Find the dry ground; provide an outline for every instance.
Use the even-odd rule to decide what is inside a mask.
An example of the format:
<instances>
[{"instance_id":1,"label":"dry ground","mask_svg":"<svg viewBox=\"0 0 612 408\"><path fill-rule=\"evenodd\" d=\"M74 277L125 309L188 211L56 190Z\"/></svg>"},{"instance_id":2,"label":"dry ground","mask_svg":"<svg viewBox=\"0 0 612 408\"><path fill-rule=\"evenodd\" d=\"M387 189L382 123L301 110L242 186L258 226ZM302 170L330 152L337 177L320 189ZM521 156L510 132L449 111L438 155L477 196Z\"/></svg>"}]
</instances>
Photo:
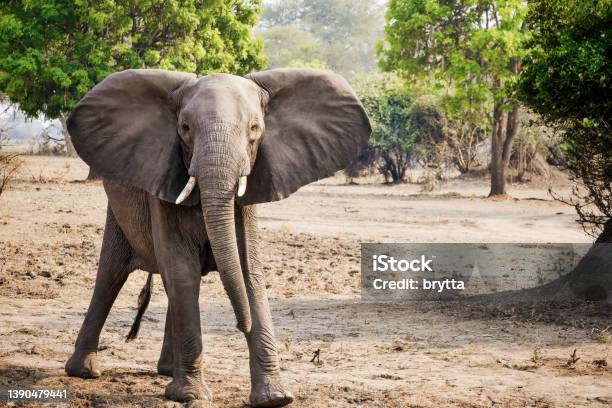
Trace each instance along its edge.
<instances>
[{"instance_id":1,"label":"dry ground","mask_svg":"<svg viewBox=\"0 0 612 408\"><path fill-rule=\"evenodd\" d=\"M421 194L419 186L342 185L342 179L329 179L304 188L287 200L260 206L265 262L284 378L297 397L293 407L523 407L601 407L612 405L611 340L612 321L610 304L485 305L470 303L412 303L400 306L364 304L359 301L359 242L400 242L589 242L575 222L573 210L549 199L545 189L511 185L510 192L515 199L496 201L485 199L486 183L479 181L453 181L431 194ZM166 304L160 279L156 278L154 295L137 340L126 344L123 340L134 317L136 298L146 274L135 271L122 291L102 334L99 354L105 373L97 380L84 380L65 377L62 366L70 353L92 291L107 202L99 182L84 183L87 169L78 159L29 157L16 182L0 199L0 387L69 387L72 393L71 406L151 406L168 404L161 395L168 379L155 374L155 366L161 347ZM248 369L246 345L233 323L233 315L215 273L203 279L201 299L206 377L219 407L244 407L248 396ZM320 364L311 363L314 351L320 350ZM580 360L567 365L574 348Z\"/></svg>"}]
</instances>

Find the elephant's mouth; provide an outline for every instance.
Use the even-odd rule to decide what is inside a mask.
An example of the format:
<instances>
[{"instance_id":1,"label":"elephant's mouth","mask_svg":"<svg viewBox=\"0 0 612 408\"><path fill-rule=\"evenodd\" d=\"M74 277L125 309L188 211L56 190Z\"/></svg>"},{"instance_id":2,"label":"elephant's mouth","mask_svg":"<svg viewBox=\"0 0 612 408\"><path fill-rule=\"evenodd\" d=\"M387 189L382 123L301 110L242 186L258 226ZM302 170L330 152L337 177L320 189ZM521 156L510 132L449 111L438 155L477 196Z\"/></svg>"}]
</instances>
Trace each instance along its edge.
<instances>
[{"instance_id":1,"label":"elephant's mouth","mask_svg":"<svg viewBox=\"0 0 612 408\"><path fill-rule=\"evenodd\" d=\"M195 187L196 183L196 177L191 176L183 189L177 198L175 202L178 205L185 201L190 195L193 191ZM236 194L238 197L242 197L245 194L247 186L247 176L241 176L238 181L238 184Z\"/></svg>"}]
</instances>

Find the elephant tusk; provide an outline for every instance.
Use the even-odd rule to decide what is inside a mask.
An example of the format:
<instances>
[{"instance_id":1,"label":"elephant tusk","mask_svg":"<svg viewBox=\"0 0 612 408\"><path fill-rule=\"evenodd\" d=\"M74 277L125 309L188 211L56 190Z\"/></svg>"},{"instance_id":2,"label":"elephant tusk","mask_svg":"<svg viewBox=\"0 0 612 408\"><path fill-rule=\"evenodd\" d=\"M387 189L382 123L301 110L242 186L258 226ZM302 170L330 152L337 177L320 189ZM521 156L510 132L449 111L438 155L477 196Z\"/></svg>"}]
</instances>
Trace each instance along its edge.
<instances>
[{"instance_id":1,"label":"elephant tusk","mask_svg":"<svg viewBox=\"0 0 612 408\"><path fill-rule=\"evenodd\" d=\"M244 194L246 190L247 186L247 176L242 176L239 178L237 195L238 197L242 197Z\"/></svg>"},{"instance_id":2,"label":"elephant tusk","mask_svg":"<svg viewBox=\"0 0 612 408\"><path fill-rule=\"evenodd\" d=\"M196 178L192 176L191 176L183 189L179 195L175 202L177 205L182 203L185 199L187 199L192 192L196 184Z\"/></svg>"}]
</instances>

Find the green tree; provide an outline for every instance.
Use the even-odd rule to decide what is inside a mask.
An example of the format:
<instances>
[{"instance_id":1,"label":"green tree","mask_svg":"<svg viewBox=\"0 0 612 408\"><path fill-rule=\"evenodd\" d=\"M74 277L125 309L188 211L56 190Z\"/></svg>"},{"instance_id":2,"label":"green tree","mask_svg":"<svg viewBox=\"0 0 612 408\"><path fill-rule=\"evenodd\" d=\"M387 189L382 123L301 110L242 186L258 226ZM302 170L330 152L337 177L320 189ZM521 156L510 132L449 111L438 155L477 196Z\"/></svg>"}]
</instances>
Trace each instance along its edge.
<instances>
[{"instance_id":1,"label":"green tree","mask_svg":"<svg viewBox=\"0 0 612 408\"><path fill-rule=\"evenodd\" d=\"M0 89L29 116L44 114L47 118L60 118L65 127L65 118L81 97L94 85L113 72L131 68L159 68L192 72L203 74L219 71L242 74L266 65L262 52L263 44L252 37L251 31L260 10L260 0L121 0L5 0L0 6ZM69 135L65 130L64 134L69 145Z\"/></svg>"},{"instance_id":2,"label":"green tree","mask_svg":"<svg viewBox=\"0 0 612 408\"><path fill-rule=\"evenodd\" d=\"M531 3L526 22L532 34L527 44L528 50L517 86L518 95L521 100L544 118L553 127L563 140L562 148L564 163L580 186L575 192L574 204L585 229L595 235L600 234L598 240L609 243L612 239L612 136L610 125L610 114L612 107L612 67L609 62L612 51L612 0L536 0Z\"/></svg>"},{"instance_id":3,"label":"green tree","mask_svg":"<svg viewBox=\"0 0 612 408\"><path fill-rule=\"evenodd\" d=\"M289 55L284 59L288 61L297 60L312 65L310 61L316 59L324 66L349 78L357 74L376 70L375 44L383 35L383 5L369 0L274 0L266 3L258 33L264 40L266 53L270 58L271 66L279 66L275 57L277 54ZM305 38L305 33L310 37L297 48L294 42ZM306 58L302 55L304 46L308 46L309 56ZM288 34L282 37L278 36L279 31ZM294 31L289 31L288 27L292 27Z\"/></svg>"},{"instance_id":4,"label":"green tree","mask_svg":"<svg viewBox=\"0 0 612 408\"><path fill-rule=\"evenodd\" d=\"M389 75L377 77L360 77L356 79L355 84L356 90L369 116L372 126L372 130L369 145L379 162L378 170L385 178L386 183L390 178L393 183L405 182L406 172L410 166L417 140L416 133L411 130L412 119L411 115L412 99L408 93L404 91L401 81Z\"/></svg>"},{"instance_id":5,"label":"green tree","mask_svg":"<svg viewBox=\"0 0 612 408\"><path fill-rule=\"evenodd\" d=\"M451 158L451 154L449 154L448 121L445 114L440 107L437 98L430 96L421 96L416 98L409 110L409 129L417 143L416 155L421 165L426 171L426 179L434 183L443 178L443 172Z\"/></svg>"},{"instance_id":6,"label":"green tree","mask_svg":"<svg viewBox=\"0 0 612 408\"><path fill-rule=\"evenodd\" d=\"M491 135L491 196L506 194L505 175L518 125L518 106L508 91L508 85L514 81L520 71L520 59L523 53L521 46L525 33L523 22L527 5L521 0L391 0L388 5L385 40L377 44L381 67L388 71L396 71L406 78L433 93L442 97L444 107L450 119L468 121L472 123L471 129L465 130L466 134L481 134L484 123Z\"/></svg>"},{"instance_id":7,"label":"green tree","mask_svg":"<svg viewBox=\"0 0 612 408\"><path fill-rule=\"evenodd\" d=\"M274 26L260 32L259 35L264 43L264 51L269 61L268 68L274 68L287 67L294 61L299 60L308 63L317 59L319 47L311 33L306 32L292 26Z\"/></svg>"}]
</instances>

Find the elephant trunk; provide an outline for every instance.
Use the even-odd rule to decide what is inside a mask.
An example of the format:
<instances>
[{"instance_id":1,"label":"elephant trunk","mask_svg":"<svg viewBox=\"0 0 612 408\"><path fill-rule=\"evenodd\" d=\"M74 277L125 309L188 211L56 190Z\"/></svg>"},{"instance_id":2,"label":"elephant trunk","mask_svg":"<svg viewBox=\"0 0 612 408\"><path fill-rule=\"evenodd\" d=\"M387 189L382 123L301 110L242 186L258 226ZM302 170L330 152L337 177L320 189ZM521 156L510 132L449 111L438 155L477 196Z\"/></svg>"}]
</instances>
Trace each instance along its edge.
<instances>
[{"instance_id":1,"label":"elephant trunk","mask_svg":"<svg viewBox=\"0 0 612 408\"><path fill-rule=\"evenodd\" d=\"M210 243L221 280L231 302L236 317L239 330L245 333L249 333L251 329L251 319L249 303L240 261L235 226L235 198L238 181L241 175L241 160L237 159L228 146L227 141L223 142L227 135L213 136L208 143L204 154L194 153L191 167L196 176L200 190L203 215Z\"/></svg>"}]
</instances>

